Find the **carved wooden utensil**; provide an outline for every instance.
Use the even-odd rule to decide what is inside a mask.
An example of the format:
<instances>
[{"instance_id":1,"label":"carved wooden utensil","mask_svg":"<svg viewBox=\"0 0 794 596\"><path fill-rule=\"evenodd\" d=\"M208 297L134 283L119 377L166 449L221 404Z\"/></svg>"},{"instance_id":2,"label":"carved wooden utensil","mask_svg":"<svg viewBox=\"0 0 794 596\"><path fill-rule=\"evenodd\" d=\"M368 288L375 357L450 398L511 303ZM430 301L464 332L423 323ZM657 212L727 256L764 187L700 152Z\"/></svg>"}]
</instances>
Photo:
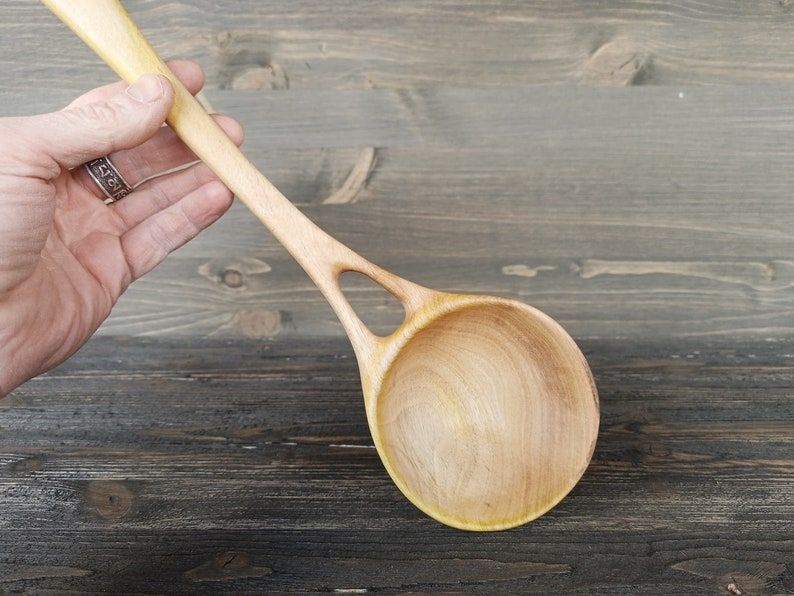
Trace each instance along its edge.
<instances>
[{"instance_id":1,"label":"carved wooden utensil","mask_svg":"<svg viewBox=\"0 0 794 596\"><path fill-rule=\"evenodd\" d=\"M571 337L551 318L524 303L497 297L442 293L416 285L377 267L318 228L278 191L235 146L168 69L117 0L41 0L130 84L144 73L158 72L170 78L177 95L168 122L184 141L250 209L303 267L334 309L348 335L358 360L369 427L383 464L400 490L420 509L445 524L467 530L498 530L517 526L540 516L560 501L581 478L593 454L599 422L598 396L586 361ZM346 271L360 272L395 296L405 308L405 321L388 337L374 335L356 315L339 286L339 276Z\"/></svg>"}]
</instances>

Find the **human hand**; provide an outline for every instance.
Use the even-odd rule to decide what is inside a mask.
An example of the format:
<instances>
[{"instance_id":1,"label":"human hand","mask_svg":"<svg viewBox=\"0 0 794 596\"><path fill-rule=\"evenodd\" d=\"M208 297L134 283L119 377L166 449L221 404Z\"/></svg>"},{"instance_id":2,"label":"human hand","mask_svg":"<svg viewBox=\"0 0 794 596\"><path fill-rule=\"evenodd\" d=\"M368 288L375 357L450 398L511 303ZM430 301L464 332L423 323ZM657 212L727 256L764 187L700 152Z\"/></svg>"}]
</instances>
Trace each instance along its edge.
<instances>
[{"instance_id":1,"label":"human hand","mask_svg":"<svg viewBox=\"0 0 794 596\"><path fill-rule=\"evenodd\" d=\"M26 380L55 366L77 351L103 322L120 296L132 282L164 260L166 256L219 218L231 206L233 195L202 162L143 183L123 200L105 205L103 192L81 164L108 155L125 180L131 185L197 160L195 156L164 123L173 101L173 90L166 78L148 74L128 88L121 82L92 90L61 111L39 116L0 119L0 398ZM169 66L191 92L198 93L205 79L199 67L192 62L176 61ZM243 131L233 119L217 116L218 123L237 144L242 143Z\"/></svg>"}]
</instances>

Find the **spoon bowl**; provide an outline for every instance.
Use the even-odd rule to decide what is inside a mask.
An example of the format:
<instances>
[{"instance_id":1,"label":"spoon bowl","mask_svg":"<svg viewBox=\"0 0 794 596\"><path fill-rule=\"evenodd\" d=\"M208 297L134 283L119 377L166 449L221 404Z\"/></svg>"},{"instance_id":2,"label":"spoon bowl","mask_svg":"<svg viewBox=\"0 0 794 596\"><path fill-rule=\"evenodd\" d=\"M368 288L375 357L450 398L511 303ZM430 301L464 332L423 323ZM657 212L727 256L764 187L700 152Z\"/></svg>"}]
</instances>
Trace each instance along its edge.
<instances>
[{"instance_id":1,"label":"spoon bowl","mask_svg":"<svg viewBox=\"0 0 794 596\"><path fill-rule=\"evenodd\" d=\"M571 490L585 470L593 452L597 432L598 406L590 372L577 346L558 324L536 309L519 302L488 296L446 295L443 310L436 310L425 321L415 321L404 335L394 339L393 358L385 362L380 384L364 390L371 433L390 476L407 498L430 516L450 526L470 530L493 530L510 528L528 522L549 510Z\"/></svg>"},{"instance_id":2,"label":"spoon bowl","mask_svg":"<svg viewBox=\"0 0 794 596\"><path fill-rule=\"evenodd\" d=\"M528 522L554 506L574 487L588 465L596 442L599 414L597 393L587 363L572 338L551 318L526 304L497 297L449 294L421 287L374 265L318 228L278 191L237 148L171 72L117 0L88 3L71 0L41 0L128 82L155 71L170 79L176 98L167 123L273 234L306 271L332 306L350 339L359 364L369 429L385 467L399 489L425 513L447 525L468 530L502 530ZM405 321L388 337L375 336L362 322L344 296L338 280L347 271L362 273L392 294L405 307Z\"/></svg>"}]
</instances>

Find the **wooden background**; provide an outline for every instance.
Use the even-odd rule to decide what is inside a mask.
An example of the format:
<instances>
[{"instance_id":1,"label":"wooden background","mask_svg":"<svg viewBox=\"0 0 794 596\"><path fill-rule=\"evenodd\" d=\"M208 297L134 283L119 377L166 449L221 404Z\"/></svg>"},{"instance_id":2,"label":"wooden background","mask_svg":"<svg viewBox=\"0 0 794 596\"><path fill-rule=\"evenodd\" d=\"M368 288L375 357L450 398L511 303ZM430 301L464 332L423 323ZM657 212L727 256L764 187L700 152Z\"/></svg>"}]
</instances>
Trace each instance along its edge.
<instances>
[{"instance_id":1,"label":"wooden background","mask_svg":"<svg viewBox=\"0 0 794 596\"><path fill-rule=\"evenodd\" d=\"M163 56L195 58L208 73L202 100L245 124L247 154L313 220L371 260L414 281L443 290L500 294L526 301L558 319L580 343L593 368L602 401L602 429L592 466L570 496L542 519L514 531L479 535L450 530L424 517L402 498L381 467L368 435L353 354L333 313L302 271L242 205L128 291L96 338L73 360L0 401L0 592L267 593L329 591L424 593L794 594L794 317L794 4L789 0L573 1L187 1L126 0L124 4ZM114 78L110 71L40 4L32 0L5 0L0 7L0 104L6 117L58 109L82 92ZM402 315L379 290L351 279L347 296L375 332L389 332Z\"/></svg>"}]
</instances>

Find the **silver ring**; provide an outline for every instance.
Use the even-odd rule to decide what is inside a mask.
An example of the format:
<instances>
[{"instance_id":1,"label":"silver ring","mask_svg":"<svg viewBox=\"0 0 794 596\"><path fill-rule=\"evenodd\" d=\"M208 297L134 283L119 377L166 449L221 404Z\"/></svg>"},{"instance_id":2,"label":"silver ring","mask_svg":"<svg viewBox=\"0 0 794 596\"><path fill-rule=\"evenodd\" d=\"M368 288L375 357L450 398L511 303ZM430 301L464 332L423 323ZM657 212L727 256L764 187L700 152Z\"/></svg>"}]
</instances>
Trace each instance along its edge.
<instances>
[{"instance_id":1,"label":"silver ring","mask_svg":"<svg viewBox=\"0 0 794 596\"><path fill-rule=\"evenodd\" d=\"M84 164L87 171L91 177L103 191L107 197L107 202L112 202L120 200L132 192L132 188L124 179L106 155L100 158L92 160Z\"/></svg>"}]
</instances>

